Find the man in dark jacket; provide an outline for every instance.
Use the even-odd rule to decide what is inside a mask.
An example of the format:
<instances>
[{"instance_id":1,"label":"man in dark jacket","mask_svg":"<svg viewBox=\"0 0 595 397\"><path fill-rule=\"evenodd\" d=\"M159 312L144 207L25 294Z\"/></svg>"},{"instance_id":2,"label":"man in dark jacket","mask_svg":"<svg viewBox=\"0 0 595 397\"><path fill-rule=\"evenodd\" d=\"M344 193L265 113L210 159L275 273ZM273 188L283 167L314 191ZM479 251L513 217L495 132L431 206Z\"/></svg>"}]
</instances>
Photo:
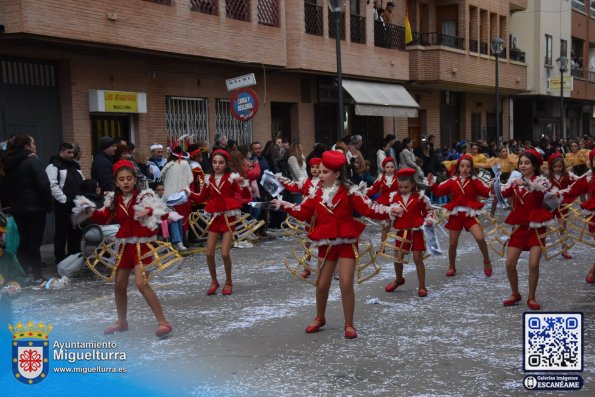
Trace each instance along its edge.
<instances>
[{"instance_id":1,"label":"man in dark jacket","mask_svg":"<svg viewBox=\"0 0 595 397\"><path fill-rule=\"evenodd\" d=\"M110 137L101 137L99 145L99 151L95 156L91 168L91 177L98 181L100 187L103 192L110 191L114 191L115 187L113 178L112 167L115 161L114 156L115 156L116 146L114 139Z\"/></svg>"},{"instance_id":2,"label":"man in dark jacket","mask_svg":"<svg viewBox=\"0 0 595 397\"><path fill-rule=\"evenodd\" d=\"M70 255L80 252L81 232L78 227L73 227L71 220L71 215L75 196L80 195L80 186L84 178L79 165L74 159L73 145L69 143L61 143L58 155L52 156L46 170L50 183L51 192L54 199L55 219L54 252L56 264L65 258L65 250L67 247L67 254Z\"/></svg>"},{"instance_id":3,"label":"man in dark jacket","mask_svg":"<svg viewBox=\"0 0 595 397\"><path fill-rule=\"evenodd\" d=\"M42 164L36 153L35 140L29 135L20 134L15 136L9 149L4 166L5 171L3 205L9 206L19 231L20 243L17 254L20 263L32 284L39 284L44 281L41 269L41 258L40 249L46 222L46 214L52 210L52 199L49 180Z\"/></svg>"}]
</instances>

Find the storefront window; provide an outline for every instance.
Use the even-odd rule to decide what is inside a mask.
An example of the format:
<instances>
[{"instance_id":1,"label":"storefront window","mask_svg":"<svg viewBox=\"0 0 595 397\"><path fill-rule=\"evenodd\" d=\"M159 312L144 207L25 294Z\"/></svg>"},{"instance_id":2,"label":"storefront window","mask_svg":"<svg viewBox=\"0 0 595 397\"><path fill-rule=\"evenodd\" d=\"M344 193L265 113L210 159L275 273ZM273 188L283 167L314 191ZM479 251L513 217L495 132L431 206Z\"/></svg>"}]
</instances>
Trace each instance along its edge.
<instances>
[{"instance_id":1,"label":"storefront window","mask_svg":"<svg viewBox=\"0 0 595 397\"><path fill-rule=\"evenodd\" d=\"M230 139L235 140L239 145L248 144L252 141L252 121L242 122L236 119L231 115L230 104L230 100L224 99L216 99L216 132L224 134Z\"/></svg>"}]
</instances>

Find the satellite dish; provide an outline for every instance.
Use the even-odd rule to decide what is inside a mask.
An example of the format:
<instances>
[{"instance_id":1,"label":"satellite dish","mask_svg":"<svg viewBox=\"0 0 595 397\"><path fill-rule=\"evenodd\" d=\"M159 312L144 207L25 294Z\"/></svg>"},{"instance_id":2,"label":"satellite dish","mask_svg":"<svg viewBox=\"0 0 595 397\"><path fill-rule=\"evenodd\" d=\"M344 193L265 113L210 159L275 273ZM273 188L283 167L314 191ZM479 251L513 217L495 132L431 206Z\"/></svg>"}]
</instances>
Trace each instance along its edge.
<instances>
[{"instance_id":1,"label":"satellite dish","mask_svg":"<svg viewBox=\"0 0 595 397\"><path fill-rule=\"evenodd\" d=\"M512 48L514 49L518 49L518 39L516 35L512 35L512 41L511 39Z\"/></svg>"},{"instance_id":2,"label":"satellite dish","mask_svg":"<svg viewBox=\"0 0 595 397\"><path fill-rule=\"evenodd\" d=\"M595 57L591 57L590 59L589 66L590 64L590 69L595 69Z\"/></svg>"}]
</instances>

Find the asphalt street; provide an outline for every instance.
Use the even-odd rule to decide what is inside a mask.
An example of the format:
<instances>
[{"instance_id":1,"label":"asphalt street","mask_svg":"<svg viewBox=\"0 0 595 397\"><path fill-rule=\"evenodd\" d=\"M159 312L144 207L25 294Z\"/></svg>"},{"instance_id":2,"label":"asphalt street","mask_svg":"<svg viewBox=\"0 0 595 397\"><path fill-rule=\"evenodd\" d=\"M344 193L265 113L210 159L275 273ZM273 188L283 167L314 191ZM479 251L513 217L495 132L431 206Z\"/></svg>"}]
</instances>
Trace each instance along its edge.
<instances>
[{"instance_id":1,"label":"asphalt street","mask_svg":"<svg viewBox=\"0 0 595 397\"><path fill-rule=\"evenodd\" d=\"M317 334L306 334L303 329L315 317L315 294L312 286L295 278L286 270L283 262L298 245L294 238L280 237L259 242L252 248L233 250L234 288L232 296L206 296L209 280L204 256L187 257L179 270L153 282L175 334L166 340L156 340L154 317L133 284L129 288L129 332L104 337L102 330L116 319L112 286L89 277L73 281L69 288L57 291L27 290L14 302L14 318L42 318L55 324L55 339L68 330L69 338L116 342L128 351L129 372L136 370L171 381L179 396L389 396L462 395L489 396L528 395L523 386L522 339L523 312L529 310L524 302L514 307L503 307L502 302L510 293L503 260L491 252L495 275L485 278L480 254L471 236L463 232L458 255L458 271L455 277L445 278L447 266L446 254L426 259L428 297L417 297L417 281L414 264L404 266L406 283L393 293L386 293L383 288L394 276L393 264L381 258L382 270L379 275L356 287L355 325L360 336L352 341L343 339L343 317L338 283L333 283L327 314L327 326ZM583 246L574 246L572 260L557 258L542 263L537 297L543 311L584 312L584 388L577 395L595 395L595 286L584 282L594 252ZM527 296L527 257L524 253L518 266L522 296ZM380 228L372 225L367 228L363 239L378 243ZM446 248L446 237L439 233L442 249ZM219 257L220 282L225 279ZM560 392L539 392L545 395L556 395Z\"/></svg>"}]
</instances>

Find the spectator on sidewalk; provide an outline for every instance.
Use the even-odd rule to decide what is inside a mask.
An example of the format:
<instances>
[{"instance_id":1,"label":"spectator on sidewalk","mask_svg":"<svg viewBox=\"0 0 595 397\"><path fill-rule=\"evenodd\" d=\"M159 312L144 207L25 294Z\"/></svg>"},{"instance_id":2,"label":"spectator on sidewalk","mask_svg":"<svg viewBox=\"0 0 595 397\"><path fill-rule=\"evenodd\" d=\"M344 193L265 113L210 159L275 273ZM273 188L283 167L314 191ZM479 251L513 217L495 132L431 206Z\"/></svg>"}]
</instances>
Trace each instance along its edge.
<instances>
[{"instance_id":1,"label":"spectator on sidewalk","mask_svg":"<svg viewBox=\"0 0 595 397\"><path fill-rule=\"evenodd\" d=\"M5 177L4 182L5 189L2 204L10 207L11 212L17 225L20 238L20 245L17 252L17 257L31 284L38 285L45 281L42 274L41 254L40 249L46 222L46 214L52 210L52 198L49 179L39 158L36 153L36 147L34 139L28 134L19 134L14 137L8 151L4 166Z\"/></svg>"},{"instance_id":2,"label":"spectator on sidewalk","mask_svg":"<svg viewBox=\"0 0 595 397\"><path fill-rule=\"evenodd\" d=\"M114 183L114 179L112 171L112 167L114 163L114 158L117 146L113 138L109 137L101 137L99 144L99 151L95 156L91 168L91 177L96 180L97 180L103 192L114 191L115 186Z\"/></svg>"},{"instance_id":3,"label":"spectator on sidewalk","mask_svg":"<svg viewBox=\"0 0 595 397\"><path fill-rule=\"evenodd\" d=\"M80 186L84 178L79 165L74 159L74 146L70 143L62 143L59 148L59 153L51 157L48 165L45 170L49 180L52 195L54 200L55 218L54 251L55 264L57 264L67 256L80 252L81 234L81 230L77 227L73 227L71 220L72 210L74 206L74 198L80 194Z\"/></svg>"},{"instance_id":4,"label":"spectator on sidewalk","mask_svg":"<svg viewBox=\"0 0 595 397\"><path fill-rule=\"evenodd\" d=\"M150 146L151 153L151 157L148 159L147 164L150 170L150 173L153 177L150 183L150 188L155 188L158 183L161 182L161 172L163 168L167 162L167 160L164 156L164 146L158 143L156 143Z\"/></svg>"}]
</instances>

